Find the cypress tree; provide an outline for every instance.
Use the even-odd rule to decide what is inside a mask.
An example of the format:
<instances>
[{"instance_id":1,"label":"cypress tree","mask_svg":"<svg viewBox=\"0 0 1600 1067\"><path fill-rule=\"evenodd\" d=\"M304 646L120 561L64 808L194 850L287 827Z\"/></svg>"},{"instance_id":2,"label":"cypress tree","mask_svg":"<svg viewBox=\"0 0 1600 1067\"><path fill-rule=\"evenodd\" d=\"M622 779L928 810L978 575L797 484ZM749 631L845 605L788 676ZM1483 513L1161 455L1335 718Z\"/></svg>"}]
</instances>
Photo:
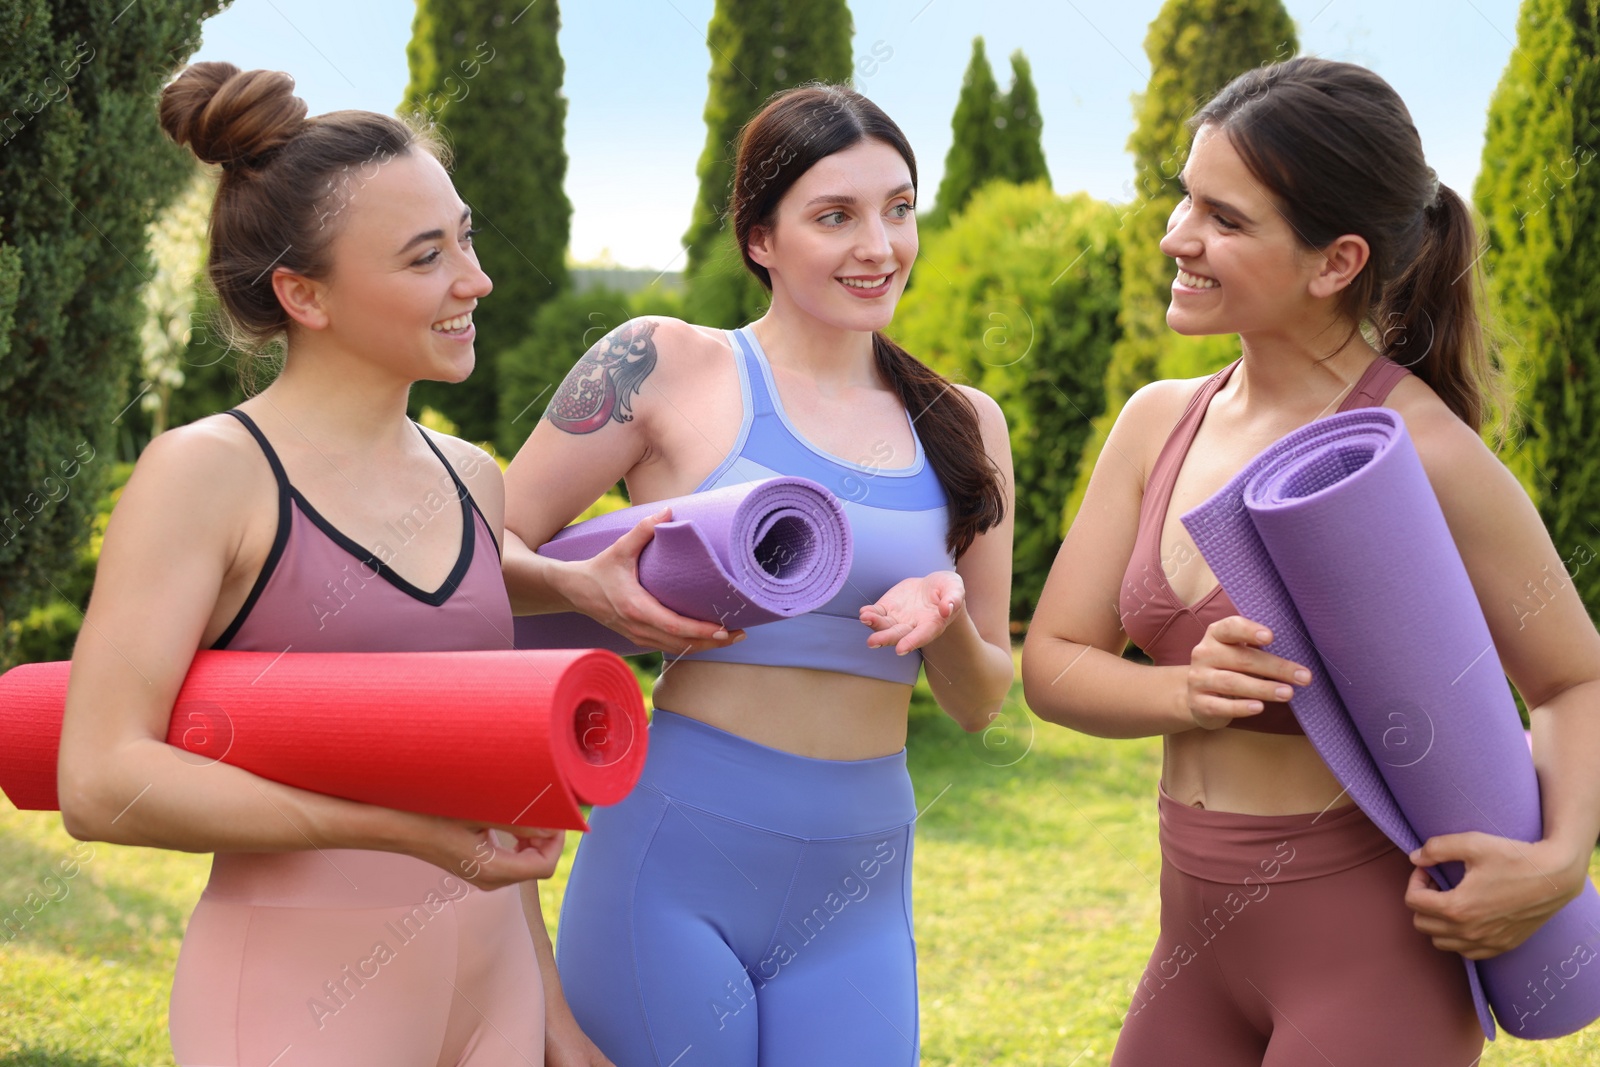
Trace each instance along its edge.
<instances>
[{"instance_id":1,"label":"cypress tree","mask_svg":"<svg viewBox=\"0 0 1600 1067\"><path fill-rule=\"evenodd\" d=\"M1600 463L1594 452L1595 425L1600 413L1600 296L1595 293L1591 274L1600 264L1600 178L1595 161L1600 148L1600 17L1595 4L1526 0L1519 15L1518 42L1491 103L1482 170L1474 195L1487 224L1489 247L1485 255L1491 300L1510 337L1502 351L1526 424L1526 439L1506 457L1534 496L1553 541L1563 559L1592 560L1600 544L1593 518L1600 512ZM1571 578L1592 616L1600 606L1600 576L1593 567L1569 567ZM1551 579L1532 576L1527 611L1538 611Z\"/></svg>"},{"instance_id":2,"label":"cypress tree","mask_svg":"<svg viewBox=\"0 0 1600 1067\"><path fill-rule=\"evenodd\" d=\"M558 46L559 8L556 0L547 0L508 15L506 5L482 0L419 0L407 52L411 78L400 111L439 126L452 148L454 183L473 210L480 260L496 287L475 313L477 366L466 382L454 385L423 383L412 389L412 408L431 406L448 415L466 438L493 440L499 417L499 365L529 333L538 309L565 287L571 206L563 190L567 159L563 143L567 102L560 92L565 68Z\"/></svg>"},{"instance_id":3,"label":"cypress tree","mask_svg":"<svg viewBox=\"0 0 1600 1067\"><path fill-rule=\"evenodd\" d=\"M976 190L989 180L1008 175L1010 145L1000 132L1002 99L981 36L973 39L972 52L952 119L952 141L944 162L944 167L929 224L939 226L946 224L961 211Z\"/></svg>"},{"instance_id":4,"label":"cypress tree","mask_svg":"<svg viewBox=\"0 0 1600 1067\"><path fill-rule=\"evenodd\" d=\"M810 81L849 83L852 71L851 54L852 20L845 0L811 0L801 10L783 0L717 0L706 36L711 58L708 95L704 113L708 136L697 167L699 190L684 243L686 247L687 310L691 317L711 325L737 326L757 316L767 301L759 283L747 276L724 221L730 195L738 132L773 93Z\"/></svg>"},{"instance_id":5,"label":"cypress tree","mask_svg":"<svg viewBox=\"0 0 1600 1067\"><path fill-rule=\"evenodd\" d=\"M1135 97L1136 126L1127 144L1136 159L1132 199L1121 212L1124 231L1120 336L1107 369L1105 412L1096 420L1095 433L1085 453L1068 513L1074 515L1109 430L1126 399L1142 385L1162 377L1190 376L1213 371L1238 354L1233 338L1186 338L1173 334L1165 324L1173 266L1158 248L1169 216L1183 195L1178 180L1192 136L1186 125L1189 118L1236 75L1261 64L1289 59L1299 50L1294 25L1281 0L1167 0L1150 26L1144 45L1152 70L1146 91Z\"/></svg>"},{"instance_id":6,"label":"cypress tree","mask_svg":"<svg viewBox=\"0 0 1600 1067\"><path fill-rule=\"evenodd\" d=\"M1002 119L1001 132L1003 166L1000 175L1018 185L1041 180L1048 185L1050 180L1041 142L1043 121L1039 109L1037 92L1031 76L1031 65L1019 49L1011 56L1012 86L998 107L998 117Z\"/></svg>"},{"instance_id":7,"label":"cypress tree","mask_svg":"<svg viewBox=\"0 0 1600 1067\"><path fill-rule=\"evenodd\" d=\"M1499 353L1522 418L1533 430L1525 439L1506 443L1500 453L1536 501L1551 489L1543 453L1549 439L1538 431L1534 383L1551 361L1557 329L1552 301L1560 231L1572 204L1572 182L1578 170L1594 162L1597 134L1592 130L1578 137L1574 126L1573 85L1564 81L1573 71L1577 43L1566 5L1548 0L1530 0L1522 6L1518 24L1518 41L1489 106L1482 165L1472 195L1484 221L1488 247L1483 260L1489 306L1505 337Z\"/></svg>"},{"instance_id":8,"label":"cypress tree","mask_svg":"<svg viewBox=\"0 0 1600 1067\"><path fill-rule=\"evenodd\" d=\"M160 87L199 45L201 20L219 10L219 0L170 0L161 4L118 5L78 0L10 0L0 7L0 103L0 433L0 622L10 621L51 593L51 586L73 565L113 458L121 411L134 399L128 385L140 357L141 289L151 272L146 226L181 189L193 165L159 130L155 100Z\"/></svg>"}]
</instances>

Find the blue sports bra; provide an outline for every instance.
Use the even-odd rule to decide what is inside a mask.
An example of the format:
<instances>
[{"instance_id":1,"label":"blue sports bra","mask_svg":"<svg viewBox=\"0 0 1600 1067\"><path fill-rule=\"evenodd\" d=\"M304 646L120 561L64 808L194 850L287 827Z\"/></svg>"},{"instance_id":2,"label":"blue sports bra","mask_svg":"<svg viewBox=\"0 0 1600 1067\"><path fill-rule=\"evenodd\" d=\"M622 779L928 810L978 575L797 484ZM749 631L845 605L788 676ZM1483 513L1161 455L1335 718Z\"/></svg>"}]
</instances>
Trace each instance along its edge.
<instances>
[{"instance_id":1,"label":"blue sports bra","mask_svg":"<svg viewBox=\"0 0 1600 1067\"><path fill-rule=\"evenodd\" d=\"M910 466L886 467L854 463L821 450L801 436L784 413L766 355L749 326L729 333L740 376L744 412L740 431L729 454L695 491L782 475L807 477L839 497L851 527L854 557L844 587L831 601L807 614L750 628L738 644L683 657L687 659L828 670L914 685L923 659L918 651L897 657L892 646L872 649L865 642L872 632L859 621L859 611L903 579L956 567L945 545L948 523L948 498L925 454L908 413L916 451Z\"/></svg>"}]
</instances>

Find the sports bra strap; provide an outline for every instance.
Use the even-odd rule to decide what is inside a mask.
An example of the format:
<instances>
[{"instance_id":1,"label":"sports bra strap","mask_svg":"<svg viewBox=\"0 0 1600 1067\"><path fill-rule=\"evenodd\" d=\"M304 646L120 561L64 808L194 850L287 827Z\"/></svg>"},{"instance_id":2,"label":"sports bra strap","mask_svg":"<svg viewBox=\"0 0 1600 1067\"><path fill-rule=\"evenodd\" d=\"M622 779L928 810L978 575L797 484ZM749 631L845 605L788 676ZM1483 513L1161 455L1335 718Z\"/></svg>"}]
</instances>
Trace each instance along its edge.
<instances>
[{"instance_id":1,"label":"sports bra strap","mask_svg":"<svg viewBox=\"0 0 1600 1067\"><path fill-rule=\"evenodd\" d=\"M1167 497L1196 432L1198 423L1206 414L1210 400L1226 381L1239 360L1235 360L1212 374L1192 396L1164 443L1144 490L1144 505L1148 506L1159 500L1164 508Z\"/></svg>"},{"instance_id":2,"label":"sports bra strap","mask_svg":"<svg viewBox=\"0 0 1600 1067\"><path fill-rule=\"evenodd\" d=\"M745 378L748 383L754 415L766 415L775 414L776 409L767 387L767 377L755 348L747 332L751 329L748 325L732 331L738 349L744 364Z\"/></svg>"},{"instance_id":3,"label":"sports bra strap","mask_svg":"<svg viewBox=\"0 0 1600 1067\"><path fill-rule=\"evenodd\" d=\"M1339 407L1340 412L1360 408L1382 406L1395 385L1411 373L1408 368L1380 355L1366 370Z\"/></svg>"},{"instance_id":4,"label":"sports bra strap","mask_svg":"<svg viewBox=\"0 0 1600 1067\"><path fill-rule=\"evenodd\" d=\"M458 498L472 499L470 493L458 475L453 465L433 442L424 428L419 424L413 423L417 428L424 441L439 460L449 474L458 492ZM477 507L474 499L473 506Z\"/></svg>"},{"instance_id":5,"label":"sports bra strap","mask_svg":"<svg viewBox=\"0 0 1600 1067\"><path fill-rule=\"evenodd\" d=\"M241 409L227 409L226 414L234 416L245 426L261 447L281 488L290 489L290 482L278 456L257 424ZM418 424L419 433L427 446L439 460L457 488L459 498L470 497L470 493L456 472L454 467L433 442L424 429Z\"/></svg>"},{"instance_id":6,"label":"sports bra strap","mask_svg":"<svg viewBox=\"0 0 1600 1067\"><path fill-rule=\"evenodd\" d=\"M290 487L289 480L278 456L257 424L243 411L236 408L227 410L225 413L238 419L247 429L255 439L263 451L267 459L281 491L286 493Z\"/></svg>"}]
</instances>

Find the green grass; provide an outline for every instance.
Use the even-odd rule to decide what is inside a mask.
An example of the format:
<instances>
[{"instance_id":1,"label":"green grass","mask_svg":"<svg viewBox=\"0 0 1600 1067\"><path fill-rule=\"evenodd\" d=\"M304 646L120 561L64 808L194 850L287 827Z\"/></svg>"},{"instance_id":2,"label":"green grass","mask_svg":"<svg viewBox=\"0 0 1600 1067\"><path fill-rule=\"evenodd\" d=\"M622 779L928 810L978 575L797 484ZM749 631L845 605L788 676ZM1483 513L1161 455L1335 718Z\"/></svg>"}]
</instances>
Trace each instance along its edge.
<instances>
[{"instance_id":1,"label":"green grass","mask_svg":"<svg viewBox=\"0 0 1600 1067\"><path fill-rule=\"evenodd\" d=\"M1087 1066L1107 1062L1127 999L1157 933L1157 857L1154 797L1160 750L1158 740L1104 742L1022 717L1019 688L1006 721L985 735L965 735L920 696L912 717L911 765L921 808L915 856L924 1065ZM96 844L71 879L47 882L87 848L68 838L53 814L18 812L0 800L0 917L22 905L29 921L13 939L0 928L0 1067L106 1067L172 1063L166 1032L167 996L185 920L205 881L209 857ZM1529 1043L1503 1038L1485 1052L1483 1067L1574 1067L1600 1062L1599 1026L1560 1041ZM542 887L547 915L553 917L578 835L573 835L559 872ZM43 903L36 915L26 908L29 893Z\"/></svg>"}]
</instances>

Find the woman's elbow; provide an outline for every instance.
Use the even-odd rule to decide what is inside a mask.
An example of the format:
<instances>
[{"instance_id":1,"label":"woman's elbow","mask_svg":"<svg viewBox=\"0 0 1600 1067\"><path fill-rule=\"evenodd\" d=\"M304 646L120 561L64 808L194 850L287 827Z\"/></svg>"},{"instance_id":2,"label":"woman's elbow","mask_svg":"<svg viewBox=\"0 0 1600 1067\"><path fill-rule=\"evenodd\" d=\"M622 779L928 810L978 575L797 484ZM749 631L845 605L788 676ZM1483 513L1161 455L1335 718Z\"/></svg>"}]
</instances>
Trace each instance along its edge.
<instances>
[{"instance_id":1,"label":"woman's elbow","mask_svg":"<svg viewBox=\"0 0 1600 1067\"><path fill-rule=\"evenodd\" d=\"M956 707L945 706L947 712L967 733L978 733L990 727L1005 711L1005 703L1014 677L1008 664L1003 676L997 674L992 684L986 687L987 691L975 698L969 698Z\"/></svg>"},{"instance_id":2,"label":"woman's elbow","mask_svg":"<svg viewBox=\"0 0 1600 1067\"><path fill-rule=\"evenodd\" d=\"M966 707L946 712L966 733L979 733L988 727L1001 713L1001 702L994 702Z\"/></svg>"},{"instance_id":3,"label":"woman's elbow","mask_svg":"<svg viewBox=\"0 0 1600 1067\"><path fill-rule=\"evenodd\" d=\"M1035 683L1031 685L1027 670L1023 675L1023 699L1031 711L1040 719L1058 725L1071 726L1070 717L1055 692L1049 691L1049 687Z\"/></svg>"},{"instance_id":4,"label":"woman's elbow","mask_svg":"<svg viewBox=\"0 0 1600 1067\"><path fill-rule=\"evenodd\" d=\"M58 801L64 829L72 837L81 841L113 841L114 825L128 805L125 799L121 812L112 805L108 780L112 776L97 767L92 759L67 751L58 766L57 785Z\"/></svg>"},{"instance_id":5,"label":"woman's elbow","mask_svg":"<svg viewBox=\"0 0 1600 1067\"><path fill-rule=\"evenodd\" d=\"M64 778L58 785L58 798L63 827L70 837L80 841L102 841L107 840L105 830L109 824L100 814L100 807L91 793L83 789L70 785Z\"/></svg>"}]
</instances>

